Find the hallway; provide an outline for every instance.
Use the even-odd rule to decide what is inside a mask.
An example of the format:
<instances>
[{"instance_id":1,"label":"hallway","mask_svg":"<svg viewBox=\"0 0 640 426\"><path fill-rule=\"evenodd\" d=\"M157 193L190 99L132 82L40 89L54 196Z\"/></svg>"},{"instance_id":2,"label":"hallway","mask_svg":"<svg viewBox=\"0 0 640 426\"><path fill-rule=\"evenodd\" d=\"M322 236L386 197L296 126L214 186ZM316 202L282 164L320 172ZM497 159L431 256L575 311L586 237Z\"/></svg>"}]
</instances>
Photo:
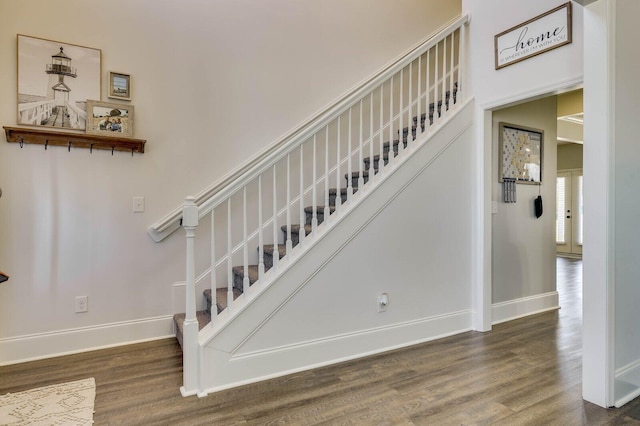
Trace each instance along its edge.
<instances>
[{"instance_id":1,"label":"hallway","mask_svg":"<svg viewBox=\"0 0 640 426\"><path fill-rule=\"evenodd\" d=\"M581 399L581 294L582 260L557 258L558 287L562 309L496 325L490 333L470 332L363 359L283 377L210 395L204 398L182 398L178 390L182 379L182 354L174 338L4 367L0 367L0 394L94 376L97 386L95 424L146 424L196 425L264 424L453 425L485 424L512 425L583 425L640 424L640 401L636 399L620 409L605 410Z\"/></svg>"}]
</instances>

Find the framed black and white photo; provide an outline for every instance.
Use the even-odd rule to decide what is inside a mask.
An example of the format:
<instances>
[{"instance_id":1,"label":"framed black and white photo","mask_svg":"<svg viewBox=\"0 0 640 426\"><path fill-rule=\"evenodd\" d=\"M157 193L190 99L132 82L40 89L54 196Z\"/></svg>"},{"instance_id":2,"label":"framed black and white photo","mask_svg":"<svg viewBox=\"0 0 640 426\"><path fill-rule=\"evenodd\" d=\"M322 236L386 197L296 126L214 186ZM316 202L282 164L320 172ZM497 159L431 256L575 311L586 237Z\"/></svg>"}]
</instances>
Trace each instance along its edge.
<instances>
[{"instance_id":1,"label":"framed black and white photo","mask_svg":"<svg viewBox=\"0 0 640 426\"><path fill-rule=\"evenodd\" d=\"M108 97L111 98L125 100L131 100L131 78L130 74L123 73L119 72L109 71L109 88Z\"/></svg>"},{"instance_id":2,"label":"framed black and white photo","mask_svg":"<svg viewBox=\"0 0 640 426\"><path fill-rule=\"evenodd\" d=\"M17 124L22 125L51 127L69 130L84 130L86 126L86 99L99 99L101 95L101 50L67 43L23 35L17 35L18 70L17 99Z\"/></svg>"},{"instance_id":3,"label":"framed black and white photo","mask_svg":"<svg viewBox=\"0 0 640 426\"><path fill-rule=\"evenodd\" d=\"M515 179L516 183L535 184L540 184L542 181L543 163L543 140L544 132L541 130L501 122L499 125L499 182L502 182L506 179Z\"/></svg>"},{"instance_id":4,"label":"framed black and white photo","mask_svg":"<svg viewBox=\"0 0 640 426\"><path fill-rule=\"evenodd\" d=\"M87 126L86 130L88 134L117 137L133 137L134 119L134 107L131 105L125 105L116 103L104 102L93 100L87 100Z\"/></svg>"}]
</instances>

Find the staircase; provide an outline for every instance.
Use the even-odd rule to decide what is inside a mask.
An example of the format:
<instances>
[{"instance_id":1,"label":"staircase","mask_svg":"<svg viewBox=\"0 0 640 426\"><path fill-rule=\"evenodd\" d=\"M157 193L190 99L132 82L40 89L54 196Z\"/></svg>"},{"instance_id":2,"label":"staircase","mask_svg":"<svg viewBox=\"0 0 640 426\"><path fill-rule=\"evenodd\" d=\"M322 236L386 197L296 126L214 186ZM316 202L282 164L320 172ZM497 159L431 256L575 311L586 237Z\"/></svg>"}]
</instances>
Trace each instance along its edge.
<instances>
[{"instance_id":1,"label":"staircase","mask_svg":"<svg viewBox=\"0 0 640 426\"><path fill-rule=\"evenodd\" d=\"M369 180L370 173L377 174L380 167L380 154L364 158L362 171L353 171L351 177L351 184L354 194L358 191L359 176L361 172L365 185ZM292 247L296 247L300 241L301 228L304 227L305 236L311 234L314 215L314 206L308 206L304 208L305 218L304 225L298 224L291 224L291 235ZM279 260L287 255L286 244L264 244L263 248L265 273L274 267L274 257L277 249ZM207 309L196 312L199 331L211 321L211 312L213 301L211 288L203 291ZM243 285L245 273L243 264L232 267L233 277L233 300L237 299L243 292ZM410 142L416 139L418 117L414 115L411 130L411 137L409 138L409 127L404 127L402 133L403 149L408 148ZM227 308L227 288L217 288L215 301L218 315ZM177 341L183 346L183 327L186 315L185 313L174 314L174 321ZM248 265L249 286L253 285L259 278L259 264ZM329 188L329 214L335 214L338 188ZM341 204L345 204L348 198L349 175L345 174L345 186L340 189ZM389 164L391 143L388 141L383 144L383 162L385 166ZM318 225L323 223L325 219L325 206L315 206ZM436 103L434 102L429 105L429 125L433 125ZM447 91L445 95L444 104L445 111L448 111L451 98L451 91ZM393 139L393 157L397 157L399 152L399 139ZM427 115L423 113L420 117L420 128L424 133ZM437 118L442 115L442 108L443 100L438 100L437 105ZM453 87L453 105L457 99L457 81ZM288 234L287 226L283 224L281 228L285 242ZM401 134L398 129L395 135Z\"/></svg>"},{"instance_id":2,"label":"staircase","mask_svg":"<svg viewBox=\"0 0 640 426\"><path fill-rule=\"evenodd\" d=\"M467 329L469 311L464 309L425 317L423 312L411 313L416 319L403 323L381 324L394 317L367 316L356 329L344 329L341 317L332 318L331 331L322 329L327 310L308 295L335 284L335 277L323 286L309 285L330 261L438 156L467 131L472 116L470 99L464 99L464 29L468 15L449 23L444 29L279 141L234 173L195 196L187 197L182 208L174 211L149 228L149 235L158 242L182 226L186 236L186 311L174 316L176 336L183 349L183 396L198 395L317 366L434 336ZM287 327L288 316L282 310L304 309L303 319L312 311L317 321L314 339L306 326L290 336L279 331L281 326ZM356 303L363 303L371 297L367 282L356 276L357 290L347 295ZM196 244L196 230L210 245ZM352 305L340 304L347 317ZM403 238L414 239L416 232ZM207 219L209 226L199 226ZM276 354L286 352L284 359ZM314 350L326 346L327 351Z\"/></svg>"}]
</instances>

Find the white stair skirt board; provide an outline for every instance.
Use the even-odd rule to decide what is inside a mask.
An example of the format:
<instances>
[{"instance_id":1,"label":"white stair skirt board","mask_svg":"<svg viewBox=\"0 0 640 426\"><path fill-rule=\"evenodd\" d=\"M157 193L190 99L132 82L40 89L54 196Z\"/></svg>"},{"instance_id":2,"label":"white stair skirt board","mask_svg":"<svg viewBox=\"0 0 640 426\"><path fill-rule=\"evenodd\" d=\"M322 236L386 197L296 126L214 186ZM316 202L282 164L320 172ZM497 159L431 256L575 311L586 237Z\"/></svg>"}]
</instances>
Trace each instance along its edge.
<instances>
[{"instance_id":1,"label":"white stair skirt board","mask_svg":"<svg viewBox=\"0 0 640 426\"><path fill-rule=\"evenodd\" d=\"M469 102L452 117L450 123L439 128L426 143L415 150L389 177L372 188L349 213L342 216L333 223L331 232L327 232L311 244L303 255L293 258L288 268L268 286L256 289L254 295L239 302L232 317L215 325L207 325L200 333L201 361L199 395L382 352L471 330L471 308L469 299L460 295L470 288L468 271L462 266L459 274L451 273L451 266L437 256L443 251L424 246L423 235L409 224L396 225L397 211L414 198L416 190L429 195L461 216L452 215L448 220L464 221L467 208L456 208L465 199L451 194L466 193L465 178L458 182L454 190L433 184L435 176L446 172L452 162L460 162L472 143L473 102ZM362 247L380 239L380 228L415 236L404 257L391 265L394 276L378 283L377 276L363 279L360 267L370 261L369 256L358 257ZM424 256L438 258L431 275L426 275L420 269L403 267L406 262L418 262L417 255L426 265ZM435 219L427 220L419 213L406 216L411 222L418 221L431 233L436 232L441 222ZM390 304L387 312L377 313L376 301L378 293L389 290ZM390 261L387 251L380 250L379 256ZM405 295L407 290L413 292L408 301ZM419 245L422 250L412 250L413 245ZM417 296L424 302L414 304ZM424 285L411 285L422 280Z\"/></svg>"},{"instance_id":2,"label":"white stair skirt board","mask_svg":"<svg viewBox=\"0 0 640 426\"><path fill-rule=\"evenodd\" d=\"M66 330L0 339L0 366L71 354L160 339L174 336L172 316L161 316L151 318L70 329Z\"/></svg>"},{"instance_id":3,"label":"white stair skirt board","mask_svg":"<svg viewBox=\"0 0 640 426\"><path fill-rule=\"evenodd\" d=\"M236 356L210 347L205 347L203 352L206 360L204 375L209 377L213 376L218 384L205 389L199 396L239 386L316 368L377 354L454 335L471 330L471 310L460 312L367 330L281 347ZM386 346L381 346L379 342L384 342Z\"/></svg>"},{"instance_id":4,"label":"white stair skirt board","mask_svg":"<svg viewBox=\"0 0 640 426\"><path fill-rule=\"evenodd\" d=\"M496 303L492 305L492 324L496 324L543 312L560 308L559 303L559 297L557 291L555 291L504 302Z\"/></svg>"},{"instance_id":5,"label":"white stair skirt board","mask_svg":"<svg viewBox=\"0 0 640 426\"><path fill-rule=\"evenodd\" d=\"M615 371L615 390L614 394L616 398L615 405L616 407L620 407L634 399L640 395L640 359L639 359Z\"/></svg>"}]
</instances>

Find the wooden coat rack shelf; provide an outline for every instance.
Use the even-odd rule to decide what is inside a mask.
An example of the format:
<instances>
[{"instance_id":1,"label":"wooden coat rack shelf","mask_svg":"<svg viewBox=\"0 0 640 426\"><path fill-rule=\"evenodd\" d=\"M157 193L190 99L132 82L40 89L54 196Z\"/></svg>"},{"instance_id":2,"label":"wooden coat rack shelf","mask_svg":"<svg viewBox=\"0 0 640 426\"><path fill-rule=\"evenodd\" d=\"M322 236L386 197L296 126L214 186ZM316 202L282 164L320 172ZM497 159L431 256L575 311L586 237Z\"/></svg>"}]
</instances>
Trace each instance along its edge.
<instances>
[{"instance_id":1,"label":"wooden coat rack shelf","mask_svg":"<svg viewBox=\"0 0 640 426\"><path fill-rule=\"evenodd\" d=\"M73 148L86 148L91 150L96 149L113 151L122 151L134 153L144 153L144 148L146 141L141 139L127 138L104 136L89 134L65 132L4 126L7 142L23 144L35 144L44 145L46 150L48 146L62 146L67 147L69 151Z\"/></svg>"}]
</instances>

